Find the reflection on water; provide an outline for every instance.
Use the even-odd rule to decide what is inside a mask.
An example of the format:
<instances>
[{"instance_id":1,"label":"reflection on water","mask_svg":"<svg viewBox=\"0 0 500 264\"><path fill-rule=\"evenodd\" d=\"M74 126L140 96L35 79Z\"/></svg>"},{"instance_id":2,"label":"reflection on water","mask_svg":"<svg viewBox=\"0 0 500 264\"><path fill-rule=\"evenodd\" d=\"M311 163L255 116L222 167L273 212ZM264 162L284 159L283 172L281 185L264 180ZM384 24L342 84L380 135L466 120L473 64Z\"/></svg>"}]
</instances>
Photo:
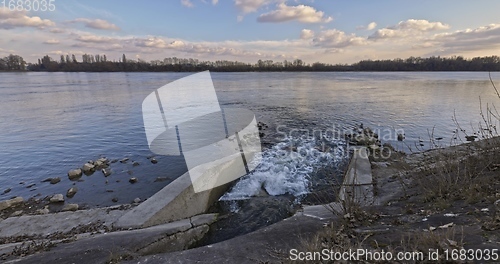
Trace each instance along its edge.
<instances>
[{"instance_id":1,"label":"reflection on water","mask_svg":"<svg viewBox=\"0 0 500 264\"><path fill-rule=\"evenodd\" d=\"M148 149L142 120L141 103L147 95L168 82L184 77L188 73L0 73L0 195L6 188L12 188L11 193L2 195L0 199L5 199L15 195L30 197L39 193L43 196L55 193L62 193L73 184L66 177L67 170L82 166L87 160L105 156L111 159L120 159L127 157L142 164L133 168L131 163L116 163L112 165L113 174L106 178L99 172L76 183L80 191L71 201L98 205L110 204L113 196L126 203L131 196L146 198L186 170L185 165L179 157L157 157L159 164L153 164L146 158L153 154ZM223 107L239 107L249 109L257 114L257 121L263 121L270 126L263 140L263 144L280 142L276 129L280 124L290 128L315 129L326 129L336 125L348 127L360 123L379 129L404 129L407 145L414 145L419 138L428 139L428 130L434 129L434 137L443 137L443 144L450 142L455 126L451 118L455 109L459 122L467 129L479 121L479 96L484 103L500 102L490 84L487 73L212 73L217 95ZM39 182L47 177L61 177L61 183L54 185ZM133 185L127 183L131 174L140 181ZM155 182L156 177L167 177L169 181ZM403 150L403 144L394 140L393 144ZM498 80L500 76L492 75Z\"/></svg>"}]
</instances>

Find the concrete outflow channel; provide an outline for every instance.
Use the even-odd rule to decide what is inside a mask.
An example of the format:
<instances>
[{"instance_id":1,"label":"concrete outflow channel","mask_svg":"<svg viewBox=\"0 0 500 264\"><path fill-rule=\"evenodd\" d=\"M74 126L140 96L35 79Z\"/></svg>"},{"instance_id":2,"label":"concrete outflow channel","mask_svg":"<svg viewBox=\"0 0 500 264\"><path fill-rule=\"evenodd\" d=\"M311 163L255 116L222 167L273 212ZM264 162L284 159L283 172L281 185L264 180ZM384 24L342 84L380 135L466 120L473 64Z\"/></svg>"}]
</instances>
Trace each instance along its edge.
<instances>
[{"instance_id":1,"label":"concrete outflow channel","mask_svg":"<svg viewBox=\"0 0 500 264\"><path fill-rule=\"evenodd\" d=\"M183 175L138 206L123 210L123 206L118 206L43 215L28 215L8 218L0 222L0 239L9 238L14 241L16 237L32 238L31 243L47 241L47 236L56 246L47 251L10 261L16 263L101 263L115 259L122 261L132 258L129 263L182 263L186 261L206 263L225 262L251 263L268 259L263 252L268 252L270 248L287 251L291 248L300 246L301 239L315 234L329 220L336 217L332 210L342 211L342 206L351 201L366 205L373 203L373 190L371 168L365 148L355 148L339 194L340 201L324 205L306 206L290 218L248 234L215 244L192 249L188 249L203 237L209 230L209 225L218 220L216 214L204 214L208 209L228 188L228 184L200 193L195 193L188 173ZM23 242L0 245L0 255L7 254L20 247ZM83 227L97 225L97 230L78 232Z\"/></svg>"}]
</instances>

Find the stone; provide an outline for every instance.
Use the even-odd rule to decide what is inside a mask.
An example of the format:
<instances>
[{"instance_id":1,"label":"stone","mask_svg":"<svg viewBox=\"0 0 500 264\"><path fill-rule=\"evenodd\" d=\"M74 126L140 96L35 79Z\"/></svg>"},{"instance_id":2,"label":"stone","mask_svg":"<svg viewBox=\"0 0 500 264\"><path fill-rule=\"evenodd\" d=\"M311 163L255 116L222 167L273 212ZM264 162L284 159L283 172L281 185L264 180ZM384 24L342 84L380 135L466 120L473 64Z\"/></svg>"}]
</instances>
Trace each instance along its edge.
<instances>
[{"instance_id":1,"label":"stone","mask_svg":"<svg viewBox=\"0 0 500 264\"><path fill-rule=\"evenodd\" d=\"M15 198L3 201L0 202L0 211L2 210L16 206L24 202L24 199L21 197L15 197Z\"/></svg>"},{"instance_id":2,"label":"stone","mask_svg":"<svg viewBox=\"0 0 500 264\"><path fill-rule=\"evenodd\" d=\"M107 168L105 168L101 170L105 177L107 177L111 175L112 173L111 169Z\"/></svg>"},{"instance_id":3,"label":"stone","mask_svg":"<svg viewBox=\"0 0 500 264\"><path fill-rule=\"evenodd\" d=\"M497 210L500 211L500 199L496 201L495 200L494 204Z\"/></svg>"},{"instance_id":4,"label":"stone","mask_svg":"<svg viewBox=\"0 0 500 264\"><path fill-rule=\"evenodd\" d=\"M79 179L82 175L82 170L80 169L74 169L76 170L71 170L68 172L68 176L70 180L75 180Z\"/></svg>"},{"instance_id":5,"label":"stone","mask_svg":"<svg viewBox=\"0 0 500 264\"><path fill-rule=\"evenodd\" d=\"M114 202L114 203L118 202L118 198L114 197L113 199L112 197L112 202Z\"/></svg>"},{"instance_id":6,"label":"stone","mask_svg":"<svg viewBox=\"0 0 500 264\"><path fill-rule=\"evenodd\" d=\"M40 209L36 210L37 215L38 214L43 214L41 215L47 214L51 213L50 212L48 208L46 206L44 209Z\"/></svg>"},{"instance_id":7,"label":"stone","mask_svg":"<svg viewBox=\"0 0 500 264\"><path fill-rule=\"evenodd\" d=\"M136 198L132 201L135 203L140 203L142 200L140 198Z\"/></svg>"},{"instance_id":8,"label":"stone","mask_svg":"<svg viewBox=\"0 0 500 264\"><path fill-rule=\"evenodd\" d=\"M168 180L168 178L166 177L158 177L153 181L156 182L163 182Z\"/></svg>"},{"instance_id":9,"label":"stone","mask_svg":"<svg viewBox=\"0 0 500 264\"><path fill-rule=\"evenodd\" d=\"M50 181L51 184L56 184L60 182L62 180L58 177L54 178L51 178Z\"/></svg>"},{"instance_id":10,"label":"stone","mask_svg":"<svg viewBox=\"0 0 500 264\"><path fill-rule=\"evenodd\" d=\"M120 159L120 163L126 163L129 159L130 158L125 158L121 160Z\"/></svg>"},{"instance_id":11,"label":"stone","mask_svg":"<svg viewBox=\"0 0 500 264\"><path fill-rule=\"evenodd\" d=\"M25 212L22 210L18 210L20 211L16 211L11 214L10 217L16 217L21 215Z\"/></svg>"},{"instance_id":12,"label":"stone","mask_svg":"<svg viewBox=\"0 0 500 264\"><path fill-rule=\"evenodd\" d=\"M95 170L95 165L90 163L85 163L82 168L83 174L84 172L87 176L88 175L92 174Z\"/></svg>"},{"instance_id":13,"label":"stone","mask_svg":"<svg viewBox=\"0 0 500 264\"><path fill-rule=\"evenodd\" d=\"M139 180L135 177L133 177L129 179L129 182L132 183L132 184L137 182Z\"/></svg>"},{"instance_id":14,"label":"stone","mask_svg":"<svg viewBox=\"0 0 500 264\"><path fill-rule=\"evenodd\" d=\"M135 163L134 161L132 165L135 167L135 166L139 166L141 164L139 162L135 161Z\"/></svg>"},{"instance_id":15,"label":"stone","mask_svg":"<svg viewBox=\"0 0 500 264\"><path fill-rule=\"evenodd\" d=\"M159 162L154 158L151 158L151 161L150 159L151 163L156 164Z\"/></svg>"},{"instance_id":16,"label":"stone","mask_svg":"<svg viewBox=\"0 0 500 264\"><path fill-rule=\"evenodd\" d=\"M6 194L10 192L11 190L11 188L8 188L4 190L3 194Z\"/></svg>"},{"instance_id":17,"label":"stone","mask_svg":"<svg viewBox=\"0 0 500 264\"><path fill-rule=\"evenodd\" d=\"M70 188L67 192L66 195L68 198L72 198L78 191L79 190L75 187Z\"/></svg>"},{"instance_id":18,"label":"stone","mask_svg":"<svg viewBox=\"0 0 500 264\"><path fill-rule=\"evenodd\" d=\"M79 209L79 205L77 204L67 204L63 207L62 211L64 212L69 211L77 211Z\"/></svg>"},{"instance_id":19,"label":"stone","mask_svg":"<svg viewBox=\"0 0 500 264\"><path fill-rule=\"evenodd\" d=\"M109 162L109 160L107 158L103 157L100 158L96 161L103 163L104 164L108 164Z\"/></svg>"},{"instance_id":20,"label":"stone","mask_svg":"<svg viewBox=\"0 0 500 264\"><path fill-rule=\"evenodd\" d=\"M64 202L64 196L61 194L55 194L55 195L51 197L49 201L51 202L49 203L57 203Z\"/></svg>"},{"instance_id":21,"label":"stone","mask_svg":"<svg viewBox=\"0 0 500 264\"><path fill-rule=\"evenodd\" d=\"M216 213L212 214L204 214L191 217L191 224L195 227L202 225L209 225L213 223L217 220L218 214L214 214Z\"/></svg>"}]
</instances>

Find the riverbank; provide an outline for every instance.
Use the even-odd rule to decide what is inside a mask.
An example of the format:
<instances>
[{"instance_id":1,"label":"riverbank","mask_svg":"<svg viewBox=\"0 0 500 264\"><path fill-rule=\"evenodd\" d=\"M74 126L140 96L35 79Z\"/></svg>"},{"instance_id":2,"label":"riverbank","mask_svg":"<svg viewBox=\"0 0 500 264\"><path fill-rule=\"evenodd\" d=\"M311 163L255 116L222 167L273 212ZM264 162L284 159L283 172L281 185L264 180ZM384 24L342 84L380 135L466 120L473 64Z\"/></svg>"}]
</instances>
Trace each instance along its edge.
<instances>
[{"instance_id":1,"label":"riverbank","mask_svg":"<svg viewBox=\"0 0 500 264\"><path fill-rule=\"evenodd\" d=\"M312 238L303 240L302 251L320 251L325 248L338 252L361 249L373 252L385 252L395 257L400 252L421 252L424 260L389 261L389 263L421 263L426 261L433 263L454 263L452 253L468 252L467 261L484 263L488 256L493 260L500 244L500 153L500 137L407 155L400 153L396 153L386 160L370 158L374 183L375 199L373 204L368 206L353 205L348 212L341 212L336 220L331 222Z\"/></svg>"},{"instance_id":2,"label":"riverbank","mask_svg":"<svg viewBox=\"0 0 500 264\"><path fill-rule=\"evenodd\" d=\"M68 236L46 236L36 244L30 237L6 238L2 243L10 243L10 252L29 252L21 255L4 254L3 259L11 259L28 254L36 254L25 259L26 264L40 259L53 260L59 257L68 257L69 251L83 261L86 250L100 252L96 261L116 263L154 263L159 262L172 263L187 259L204 263L210 263L217 259L234 260L250 263L257 261L276 263L290 261L290 250L295 249L299 252L317 252L326 248L338 252L360 249L382 252L422 252L426 258L429 252L438 252L441 262L445 262L444 249L448 251L466 249L480 250L484 254L498 248L500 233L500 180L498 176L500 168L500 138L486 140L410 154L392 152L390 156L369 157L373 187L373 197L361 204L357 198L350 200L359 202L343 203L337 208L325 206L306 206L293 216L277 223L248 234L214 244L196 248L166 253L169 245L163 244L164 248L144 254L129 247L124 251L115 248L110 254L101 248L102 243L95 244L91 241L101 241L103 235L114 230L104 225L73 229ZM173 233L171 226L160 232L143 229L128 233L110 236L120 239L120 236L136 236L143 233L153 237L161 232ZM105 214L114 219L123 215L131 208L112 208ZM204 235L208 230L208 226L214 227L213 219L199 227ZM365 184L354 184L353 188L364 188ZM16 229L16 221L11 222L10 228ZM77 230L85 234L84 243ZM198 232L197 240L203 235ZM145 242L139 239L137 243Z\"/></svg>"}]
</instances>

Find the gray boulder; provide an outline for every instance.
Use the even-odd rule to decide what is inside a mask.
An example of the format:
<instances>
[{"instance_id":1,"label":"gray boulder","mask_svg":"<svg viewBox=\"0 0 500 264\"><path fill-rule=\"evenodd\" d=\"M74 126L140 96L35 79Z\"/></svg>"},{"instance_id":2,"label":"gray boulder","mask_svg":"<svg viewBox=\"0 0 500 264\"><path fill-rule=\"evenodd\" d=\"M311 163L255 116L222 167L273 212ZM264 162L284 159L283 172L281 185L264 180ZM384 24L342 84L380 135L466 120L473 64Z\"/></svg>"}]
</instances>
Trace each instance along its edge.
<instances>
[{"instance_id":1,"label":"gray boulder","mask_svg":"<svg viewBox=\"0 0 500 264\"><path fill-rule=\"evenodd\" d=\"M82 176L82 170L80 169L74 169L76 170L71 170L68 172L68 176L70 180L76 180Z\"/></svg>"},{"instance_id":2,"label":"gray boulder","mask_svg":"<svg viewBox=\"0 0 500 264\"><path fill-rule=\"evenodd\" d=\"M67 192L66 196L69 198L72 198L78 191L79 190L75 187L71 187L73 188L70 188Z\"/></svg>"},{"instance_id":3,"label":"gray boulder","mask_svg":"<svg viewBox=\"0 0 500 264\"><path fill-rule=\"evenodd\" d=\"M57 203L64 202L64 196L61 194L57 194L53 196L50 199L50 203Z\"/></svg>"},{"instance_id":4,"label":"gray boulder","mask_svg":"<svg viewBox=\"0 0 500 264\"><path fill-rule=\"evenodd\" d=\"M82 168L83 174L84 172L87 176L88 175L92 174L95 170L95 165L94 165L90 163L85 163Z\"/></svg>"}]
</instances>

